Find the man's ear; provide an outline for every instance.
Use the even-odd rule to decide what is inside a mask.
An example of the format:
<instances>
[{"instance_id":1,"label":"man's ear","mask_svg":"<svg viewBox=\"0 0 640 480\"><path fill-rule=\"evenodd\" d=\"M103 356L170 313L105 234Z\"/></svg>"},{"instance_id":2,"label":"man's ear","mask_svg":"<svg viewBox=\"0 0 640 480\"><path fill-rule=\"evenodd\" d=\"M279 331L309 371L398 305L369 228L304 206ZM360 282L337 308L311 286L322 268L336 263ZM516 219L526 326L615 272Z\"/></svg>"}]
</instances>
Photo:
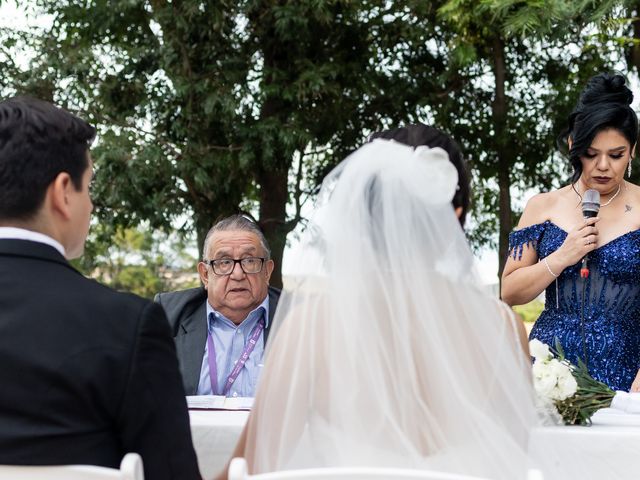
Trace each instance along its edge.
<instances>
[{"instance_id":1,"label":"man's ear","mask_svg":"<svg viewBox=\"0 0 640 480\"><path fill-rule=\"evenodd\" d=\"M204 286L206 290L208 286L208 280L207 265L203 262L199 262L198 265L198 271L200 278L201 281Z\"/></svg>"},{"instance_id":2,"label":"man's ear","mask_svg":"<svg viewBox=\"0 0 640 480\"><path fill-rule=\"evenodd\" d=\"M47 196L49 197L51 208L66 220L71 218L72 211L70 202L72 190L75 190L75 187L70 176L67 172L60 172L50 185L47 191Z\"/></svg>"},{"instance_id":3,"label":"man's ear","mask_svg":"<svg viewBox=\"0 0 640 480\"><path fill-rule=\"evenodd\" d=\"M268 283L274 269L275 264L273 260L272 259L268 259L270 260L266 261L266 279Z\"/></svg>"}]
</instances>

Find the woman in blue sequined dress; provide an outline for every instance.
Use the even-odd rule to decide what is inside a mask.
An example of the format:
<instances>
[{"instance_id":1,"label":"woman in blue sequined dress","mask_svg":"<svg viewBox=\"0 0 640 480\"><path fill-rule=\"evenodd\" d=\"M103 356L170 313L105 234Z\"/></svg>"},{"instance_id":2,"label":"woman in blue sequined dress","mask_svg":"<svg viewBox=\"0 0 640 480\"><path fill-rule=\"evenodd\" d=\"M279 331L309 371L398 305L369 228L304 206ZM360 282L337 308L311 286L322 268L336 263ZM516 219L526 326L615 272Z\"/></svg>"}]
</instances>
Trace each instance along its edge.
<instances>
[{"instance_id":1,"label":"woman in blue sequined dress","mask_svg":"<svg viewBox=\"0 0 640 480\"><path fill-rule=\"evenodd\" d=\"M536 195L528 202L516 230L510 236L510 255L504 270L502 282L502 299L511 306L528 303L545 290L546 305L529 336L551 345L559 340L569 360L576 363L579 358L586 362L592 376L617 390L640 391L640 188L625 179L625 173L630 174L638 133L637 116L630 106L633 96L621 75L600 74L591 79L582 93L575 109L569 117L568 128L559 138L559 145L566 144L573 173L570 184L558 190ZM601 207L597 218L583 220L581 205L582 196L587 189L595 189L601 194ZM581 260L588 254L590 274L586 280L580 277Z\"/></svg>"}]
</instances>

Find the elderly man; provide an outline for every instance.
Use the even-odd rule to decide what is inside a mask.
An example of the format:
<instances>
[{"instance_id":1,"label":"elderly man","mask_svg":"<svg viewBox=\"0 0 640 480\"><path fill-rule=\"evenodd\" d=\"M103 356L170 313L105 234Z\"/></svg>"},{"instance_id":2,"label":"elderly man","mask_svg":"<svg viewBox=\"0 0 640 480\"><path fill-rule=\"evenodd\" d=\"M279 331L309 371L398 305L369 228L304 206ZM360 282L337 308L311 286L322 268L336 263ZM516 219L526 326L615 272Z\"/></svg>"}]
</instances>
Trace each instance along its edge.
<instances>
[{"instance_id":1,"label":"elderly man","mask_svg":"<svg viewBox=\"0 0 640 480\"><path fill-rule=\"evenodd\" d=\"M264 235L254 222L241 215L235 215L220 221L210 229L204 241L203 258L198 265L198 271L204 287L156 295L156 301L164 307L173 331L186 395L220 395L236 397L253 397L261 369L264 347L272 321L280 291L269 286L269 280L274 267Z\"/></svg>"},{"instance_id":2,"label":"elderly man","mask_svg":"<svg viewBox=\"0 0 640 480\"><path fill-rule=\"evenodd\" d=\"M87 150L96 130L86 122L48 103L28 98L13 98L0 103L0 366L0 464L42 465L90 464L117 468L126 452L136 452L142 455L146 479L200 479L198 466L191 440L189 421L174 346L163 310L156 305L133 295L119 293L82 276L65 259L78 257L83 251L93 206L88 189L94 170Z\"/></svg>"}]
</instances>

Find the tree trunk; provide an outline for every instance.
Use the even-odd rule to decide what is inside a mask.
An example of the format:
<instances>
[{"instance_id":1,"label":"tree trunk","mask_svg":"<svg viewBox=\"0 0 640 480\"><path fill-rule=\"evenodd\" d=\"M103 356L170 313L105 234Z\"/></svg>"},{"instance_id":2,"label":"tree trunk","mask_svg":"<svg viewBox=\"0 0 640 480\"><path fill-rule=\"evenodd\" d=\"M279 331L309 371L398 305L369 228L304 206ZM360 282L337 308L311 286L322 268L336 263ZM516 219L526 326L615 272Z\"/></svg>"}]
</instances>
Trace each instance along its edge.
<instances>
[{"instance_id":1,"label":"tree trunk","mask_svg":"<svg viewBox=\"0 0 640 480\"><path fill-rule=\"evenodd\" d=\"M207 214L206 216L195 214L196 219L195 226L197 239L198 257L200 261L203 257L203 253L204 241L209 230L213 226Z\"/></svg>"},{"instance_id":2,"label":"tree trunk","mask_svg":"<svg viewBox=\"0 0 640 480\"><path fill-rule=\"evenodd\" d=\"M275 267L269 284L282 289L282 266L283 254L286 243L286 237L289 232L289 228L286 219L286 207L288 199L288 170L264 170L259 174L260 192L260 218L259 222L271 250L271 257L274 261Z\"/></svg>"},{"instance_id":3,"label":"tree trunk","mask_svg":"<svg viewBox=\"0 0 640 480\"><path fill-rule=\"evenodd\" d=\"M269 284L282 289L282 261L287 235L292 227L286 221L286 209L289 198L288 191L288 176L295 150L285 144L281 135L267 129L265 133L271 138L263 138L262 141L271 145L271 150L260 145L255 146L257 152L272 151L267 158L259 154L255 177L260 187L259 194L260 203L259 214L259 222L271 250L271 257L274 261L275 267ZM264 89L268 91L271 84L276 84L289 81L285 78L274 79L274 72L285 72L289 69L285 46L275 41L272 38L264 38L262 51L264 58ZM265 124L274 123L281 128L286 128L288 112L293 111L293 106L278 94L266 97L261 109L260 121ZM269 36L275 31L275 27L265 29Z\"/></svg>"},{"instance_id":4,"label":"tree trunk","mask_svg":"<svg viewBox=\"0 0 640 480\"><path fill-rule=\"evenodd\" d=\"M498 215L499 223L499 264L498 275L500 279L505 265L508 253L508 237L512 227L512 216L510 190L511 183L510 174L511 163L510 154L507 142L508 137L506 129L507 121L508 100L505 91L506 77L507 73L505 55L505 45L503 39L496 36L493 41L493 69L495 80L495 95L492 107L496 143L495 148L497 157L498 173L499 197Z\"/></svg>"}]
</instances>

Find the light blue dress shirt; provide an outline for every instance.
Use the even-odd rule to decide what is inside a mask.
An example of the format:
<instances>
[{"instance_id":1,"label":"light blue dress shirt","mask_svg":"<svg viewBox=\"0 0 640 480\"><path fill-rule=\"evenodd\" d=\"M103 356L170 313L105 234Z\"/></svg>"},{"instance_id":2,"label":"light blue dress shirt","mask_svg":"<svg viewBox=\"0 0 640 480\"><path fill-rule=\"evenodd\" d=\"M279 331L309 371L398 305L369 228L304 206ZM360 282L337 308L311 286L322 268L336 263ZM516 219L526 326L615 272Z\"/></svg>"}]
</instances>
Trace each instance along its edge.
<instances>
[{"instance_id":1,"label":"light blue dress shirt","mask_svg":"<svg viewBox=\"0 0 640 480\"><path fill-rule=\"evenodd\" d=\"M253 328L261 317L264 316L266 328L268 324L269 298L267 297L257 308L250 312L246 319L237 325L212 308L207 300L206 303L208 329L212 336L216 357L216 364L218 372L218 391L223 386L234 367L235 363L240 357L251 332ZM238 376L227 396L232 397L254 397L258 379L261 374L264 349L264 329L252 352ZM208 364L209 352L206 342L197 392L198 395L212 395L212 391Z\"/></svg>"}]
</instances>

